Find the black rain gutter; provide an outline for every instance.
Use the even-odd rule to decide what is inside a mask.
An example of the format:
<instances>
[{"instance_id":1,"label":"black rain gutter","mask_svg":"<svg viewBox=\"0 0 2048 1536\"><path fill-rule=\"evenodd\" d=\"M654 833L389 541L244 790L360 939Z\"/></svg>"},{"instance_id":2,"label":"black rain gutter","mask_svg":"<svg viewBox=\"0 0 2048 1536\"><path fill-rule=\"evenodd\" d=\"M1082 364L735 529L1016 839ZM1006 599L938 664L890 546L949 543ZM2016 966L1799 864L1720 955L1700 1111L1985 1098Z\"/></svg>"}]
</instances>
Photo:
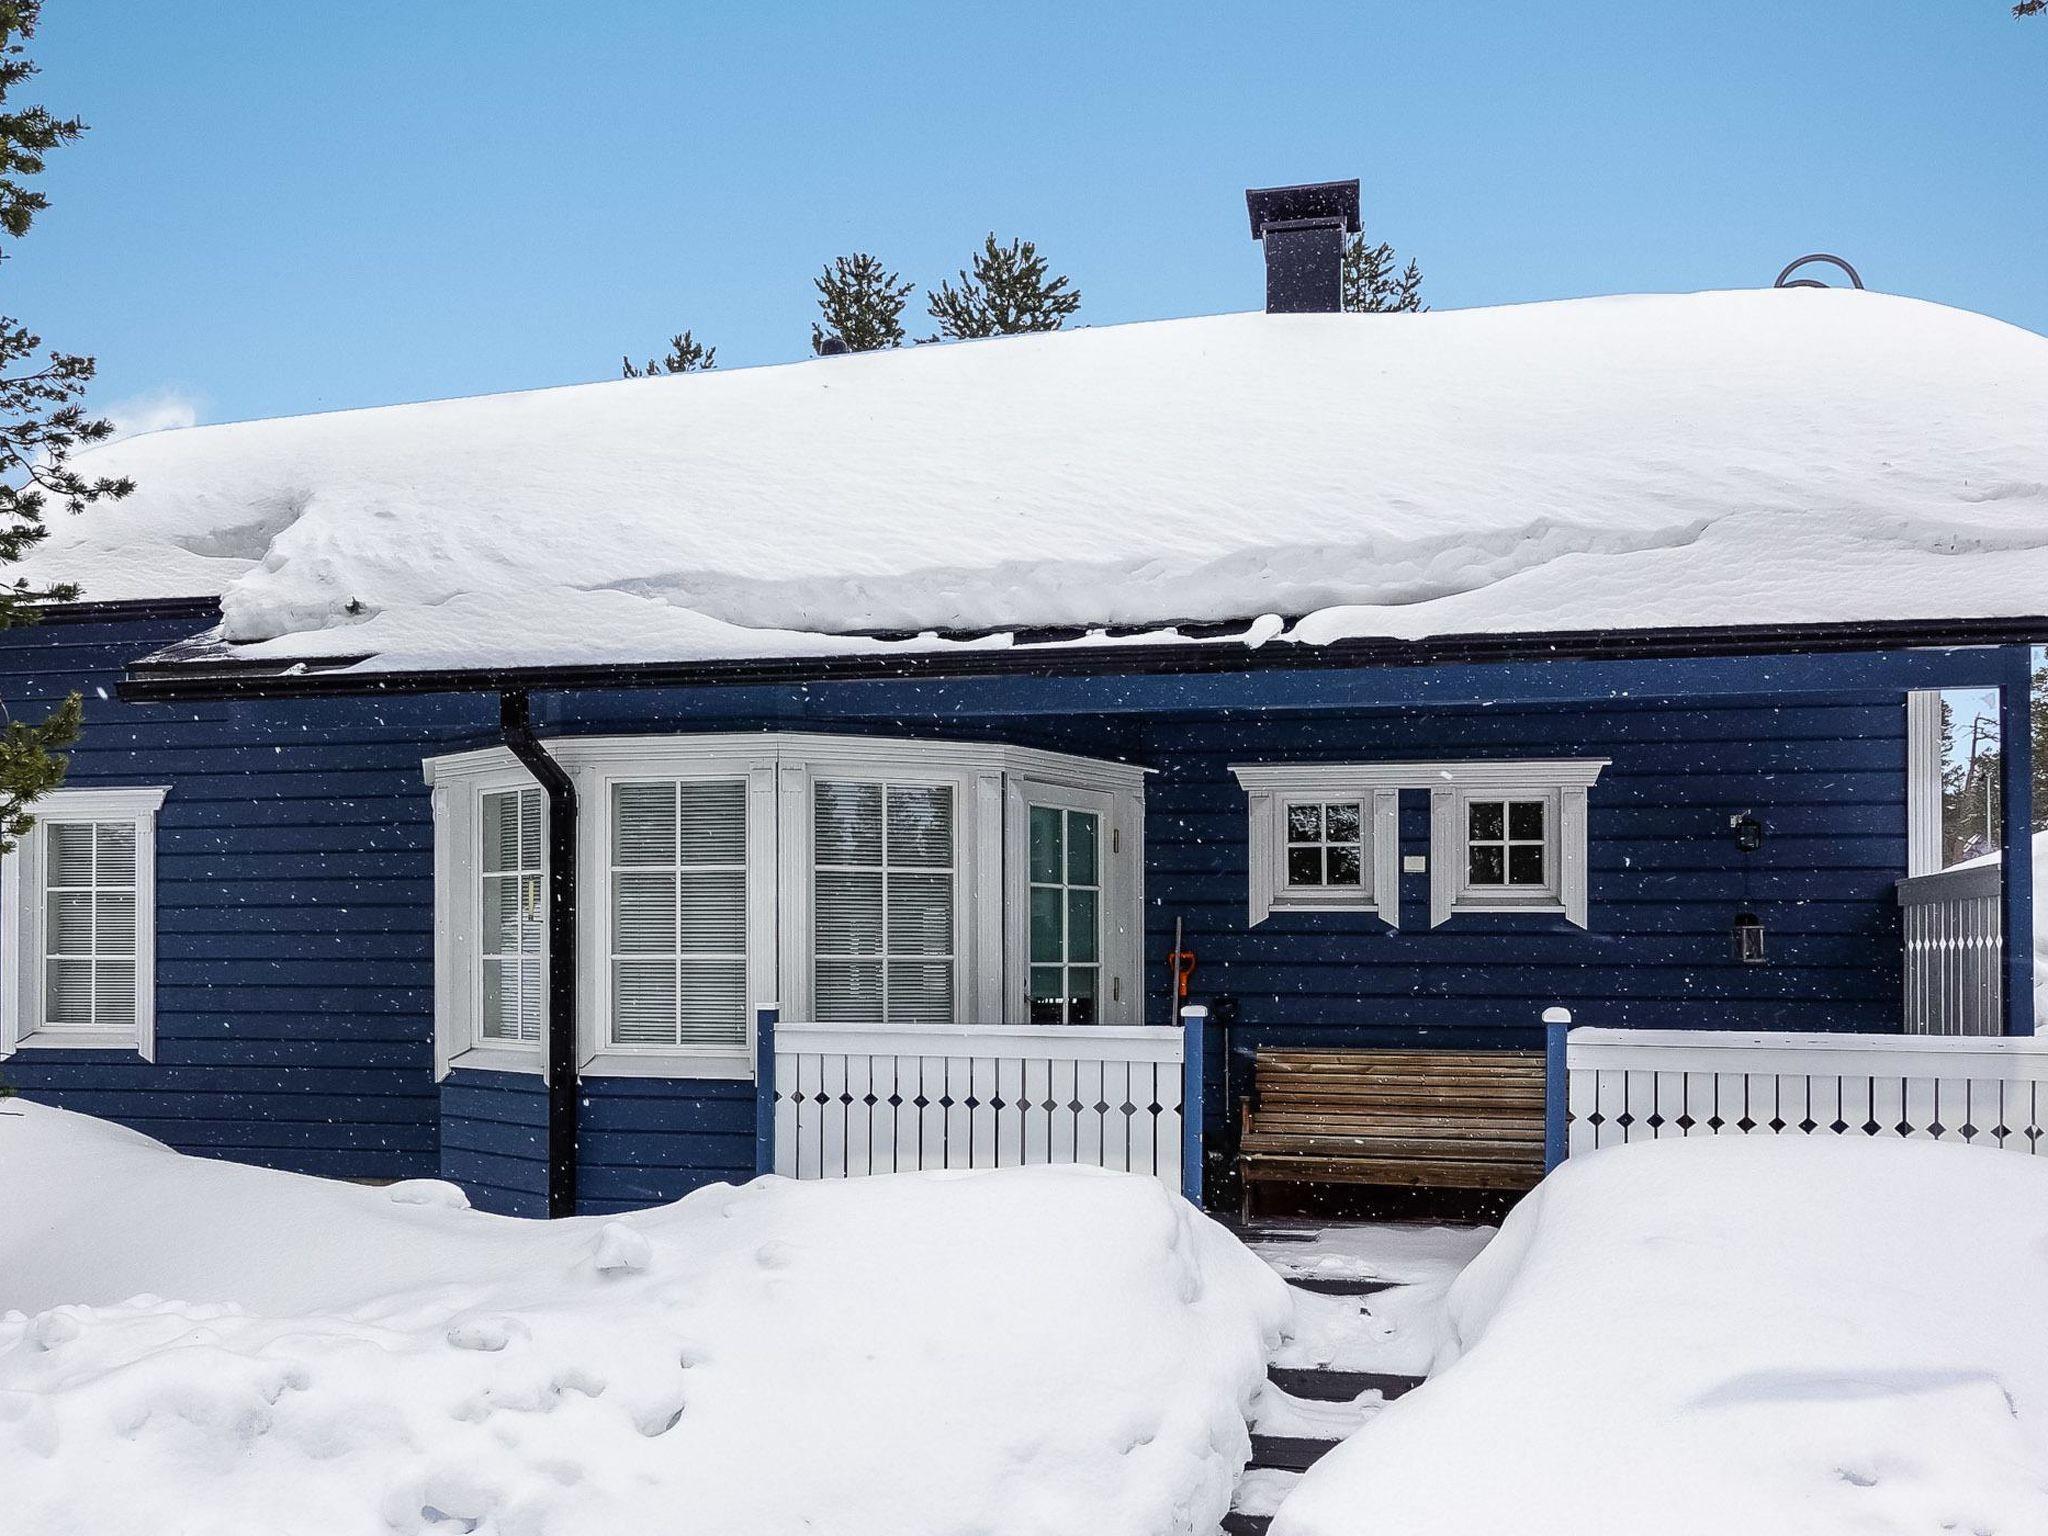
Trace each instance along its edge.
<instances>
[{"instance_id":1,"label":"black rain gutter","mask_svg":"<svg viewBox=\"0 0 2048 1536\"><path fill-rule=\"evenodd\" d=\"M529 695L522 691L504 691L500 697L501 740L538 782L547 799L548 976L546 997L547 1123L547 1206L550 1219L575 1214L578 1179L578 1126L579 1096L576 1023L577 799L573 782L532 731Z\"/></svg>"},{"instance_id":2,"label":"black rain gutter","mask_svg":"<svg viewBox=\"0 0 2048 1536\"><path fill-rule=\"evenodd\" d=\"M1075 644L1019 643L998 648L851 654L842 656L374 672L345 670L375 657L336 657L319 664L246 663L212 658L136 662L117 687L122 699L139 702L318 696L386 696L475 692L954 678L1005 675L1190 675L1275 669L1742 656L1778 653L1834 654L1880 650L2040 644L2048 640L2048 615L2014 618L1578 631L1543 634L1467 634L1415 640L1357 639L1314 645L1277 639L1255 649L1233 641Z\"/></svg>"}]
</instances>

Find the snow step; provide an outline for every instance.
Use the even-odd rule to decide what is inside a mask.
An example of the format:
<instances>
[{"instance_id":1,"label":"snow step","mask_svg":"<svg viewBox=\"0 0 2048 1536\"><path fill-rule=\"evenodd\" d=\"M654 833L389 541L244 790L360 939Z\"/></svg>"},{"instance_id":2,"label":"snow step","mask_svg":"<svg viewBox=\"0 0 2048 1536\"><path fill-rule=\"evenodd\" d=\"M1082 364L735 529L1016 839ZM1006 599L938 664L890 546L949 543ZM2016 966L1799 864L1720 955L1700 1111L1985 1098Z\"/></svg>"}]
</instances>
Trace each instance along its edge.
<instances>
[{"instance_id":1,"label":"snow step","mask_svg":"<svg viewBox=\"0 0 2048 1536\"><path fill-rule=\"evenodd\" d=\"M1337 1445L1340 1441L1303 1437L1254 1434L1250 1436L1252 1449L1250 1467L1295 1471L1306 1471Z\"/></svg>"},{"instance_id":2,"label":"snow step","mask_svg":"<svg viewBox=\"0 0 2048 1536\"><path fill-rule=\"evenodd\" d=\"M1275 1386L1293 1398L1327 1402L1350 1402L1367 1391L1377 1391L1389 1401L1420 1386L1424 1377L1390 1373L1295 1367L1269 1366L1266 1378Z\"/></svg>"},{"instance_id":3,"label":"snow step","mask_svg":"<svg viewBox=\"0 0 2048 1536\"><path fill-rule=\"evenodd\" d=\"M1221 1522L1221 1530L1228 1536L1265 1536L1273 1517L1265 1514L1250 1514L1234 1510L1226 1513Z\"/></svg>"},{"instance_id":4,"label":"snow step","mask_svg":"<svg viewBox=\"0 0 2048 1536\"><path fill-rule=\"evenodd\" d=\"M1402 1282L1366 1277L1305 1274L1292 1274L1283 1272L1283 1278L1289 1285L1315 1294L1337 1296L1367 1296L1396 1288Z\"/></svg>"}]
</instances>

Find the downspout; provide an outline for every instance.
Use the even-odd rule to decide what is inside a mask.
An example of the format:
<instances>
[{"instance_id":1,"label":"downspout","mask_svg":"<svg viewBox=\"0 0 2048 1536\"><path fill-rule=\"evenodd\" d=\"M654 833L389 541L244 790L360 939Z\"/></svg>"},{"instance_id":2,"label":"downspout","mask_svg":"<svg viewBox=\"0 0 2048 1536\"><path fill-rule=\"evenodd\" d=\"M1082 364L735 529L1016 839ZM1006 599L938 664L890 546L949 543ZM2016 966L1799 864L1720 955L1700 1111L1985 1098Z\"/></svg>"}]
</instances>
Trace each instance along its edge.
<instances>
[{"instance_id":1,"label":"downspout","mask_svg":"<svg viewBox=\"0 0 2048 1536\"><path fill-rule=\"evenodd\" d=\"M501 692L501 740L536 780L547 798L548 977L546 994L547 1130L547 1208L550 1219L574 1215L576 1209L579 1089L577 1078L576 962L577 799L573 782L558 762L548 754L532 730L529 697L525 691Z\"/></svg>"}]
</instances>

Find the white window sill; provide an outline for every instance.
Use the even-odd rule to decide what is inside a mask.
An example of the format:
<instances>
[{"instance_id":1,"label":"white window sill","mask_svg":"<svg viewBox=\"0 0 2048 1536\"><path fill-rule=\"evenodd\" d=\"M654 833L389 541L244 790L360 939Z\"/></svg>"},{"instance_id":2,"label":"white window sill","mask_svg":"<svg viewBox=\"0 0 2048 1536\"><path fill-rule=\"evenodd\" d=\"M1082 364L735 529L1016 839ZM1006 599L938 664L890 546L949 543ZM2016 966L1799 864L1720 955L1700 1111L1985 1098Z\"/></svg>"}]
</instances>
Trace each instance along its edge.
<instances>
[{"instance_id":1,"label":"white window sill","mask_svg":"<svg viewBox=\"0 0 2048 1536\"><path fill-rule=\"evenodd\" d=\"M62 1051L73 1050L125 1052L147 1058L133 1030L59 1029L34 1030L13 1042L13 1049Z\"/></svg>"},{"instance_id":2,"label":"white window sill","mask_svg":"<svg viewBox=\"0 0 2048 1536\"><path fill-rule=\"evenodd\" d=\"M738 1051L694 1052L674 1051L652 1052L609 1050L587 1057L580 1066L580 1076L656 1079L750 1081L756 1076L753 1055Z\"/></svg>"},{"instance_id":3,"label":"white window sill","mask_svg":"<svg viewBox=\"0 0 2048 1536\"><path fill-rule=\"evenodd\" d=\"M1545 896L1539 898L1518 900L1507 898L1473 897L1455 899L1451 909L1451 916L1474 914L1509 915L1544 915L1569 916L1565 902L1555 896Z\"/></svg>"},{"instance_id":4,"label":"white window sill","mask_svg":"<svg viewBox=\"0 0 2048 1536\"><path fill-rule=\"evenodd\" d=\"M489 1045L473 1047L451 1058L448 1063L450 1070L464 1070L543 1075L545 1068L544 1054L539 1048Z\"/></svg>"},{"instance_id":5,"label":"white window sill","mask_svg":"<svg viewBox=\"0 0 2048 1536\"><path fill-rule=\"evenodd\" d=\"M1324 895L1302 891L1284 891L1273 894L1268 907L1273 912L1334 912L1363 913L1377 916L1381 914L1380 906L1370 895L1362 896L1356 894Z\"/></svg>"}]
</instances>

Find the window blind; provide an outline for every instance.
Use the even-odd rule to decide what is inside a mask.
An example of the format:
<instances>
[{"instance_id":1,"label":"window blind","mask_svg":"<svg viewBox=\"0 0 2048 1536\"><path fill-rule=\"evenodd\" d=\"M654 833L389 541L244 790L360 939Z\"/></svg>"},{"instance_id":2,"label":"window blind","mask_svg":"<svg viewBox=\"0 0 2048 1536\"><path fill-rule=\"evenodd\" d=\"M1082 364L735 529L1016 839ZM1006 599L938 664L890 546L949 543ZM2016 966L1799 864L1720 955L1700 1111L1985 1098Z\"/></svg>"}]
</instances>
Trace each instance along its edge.
<instances>
[{"instance_id":1,"label":"window blind","mask_svg":"<svg viewBox=\"0 0 2048 1536\"><path fill-rule=\"evenodd\" d=\"M538 788L487 792L481 798L481 1004L478 1031L484 1041L538 1043L543 1033L544 940L542 826L542 797Z\"/></svg>"},{"instance_id":2,"label":"window blind","mask_svg":"<svg viewBox=\"0 0 2048 1536\"><path fill-rule=\"evenodd\" d=\"M747 787L744 780L621 783L613 786L611 872L612 981L611 1038L615 1045L744 1047L746 1036L747 885Z\"/></svg>"},{"instance_id":3,"label":"window blind","mask_svg":"<svg viewBox=\"0 0 2048 1536\"><path fill-rule=\"evenodd\" d=\"M45 824L44 1027L129 1028L135 1024L137 971L136 830L131 822L51 822Z\"/></svg>"},{"instance_id":4,"label":"window blind","mask_svg":"<svg viewBox=\"0 0 2048 1536\"><path fill-rule=\"evenodd\" d=\"M953 1023L955 988L955 806L952 786L819 780L813 790L813 874L814 1010L822 1022Z\"/></svg>"}]
</instances>

